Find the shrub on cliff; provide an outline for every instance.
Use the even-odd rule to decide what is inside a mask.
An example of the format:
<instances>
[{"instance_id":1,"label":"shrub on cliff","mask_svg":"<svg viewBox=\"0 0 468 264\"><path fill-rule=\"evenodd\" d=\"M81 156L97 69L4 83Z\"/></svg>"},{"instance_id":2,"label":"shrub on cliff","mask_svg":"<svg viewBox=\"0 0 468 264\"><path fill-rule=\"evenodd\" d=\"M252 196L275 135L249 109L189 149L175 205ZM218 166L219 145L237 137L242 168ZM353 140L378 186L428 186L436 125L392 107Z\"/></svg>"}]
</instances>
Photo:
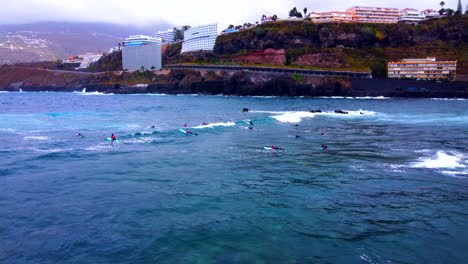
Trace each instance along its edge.
<instances>
[{"instance_id":1,"label":"shrub on cliff","mask_svg":"<svg viewBox=\"0 0 468 264\"><path fill-rule=\"evenodd\" d=\"M123 70L122 65L122 51L117 51L117 52L106 54L98 61L94 63L91 64L87 69L87 71L94 72L116 71L121 71Z\"/></svg>"}]
</instances>

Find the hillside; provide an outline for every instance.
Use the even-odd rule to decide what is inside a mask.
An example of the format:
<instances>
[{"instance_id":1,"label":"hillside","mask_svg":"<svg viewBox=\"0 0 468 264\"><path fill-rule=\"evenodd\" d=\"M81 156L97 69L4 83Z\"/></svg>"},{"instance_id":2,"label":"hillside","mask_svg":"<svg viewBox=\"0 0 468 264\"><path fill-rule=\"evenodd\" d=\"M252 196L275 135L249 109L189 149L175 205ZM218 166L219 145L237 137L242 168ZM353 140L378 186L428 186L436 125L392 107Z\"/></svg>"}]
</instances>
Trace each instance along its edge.
<instances>
[{"instance_id":1,"label":"hillside","mask_svg":"<svg viewBox=\"0 0 468 264\"><path fill-rule=\"evenodd\" d=\"M66 56L100 51L107 52L110 48L114 47L126 37L135 34L147 34L151 35L159 29L167 29L169 25L150 26L140 27L123 25L100 23L80 23L58 22L44 22L20 25L0 25L0 64L11 64L21 62L29 62L53 60L66 58Z\"/></svg>"},{"instance_id":2,"label":"hillside","mask_svg":"<svg viewBox=\"0 0 468 264\"><path fill-rule=\"evenodd\" d=\"M358 70L371 69L375 77L386 77L386 62L406 58L435 56L439 59L451 59L459 61L458 74L468 74L468 18L468 17L451 17L426 21L417 26L404 24L329 23L316 24L306 21L282 21L263 24L252 29L219 36L213 54L204 53L173 56L165 59L170 63L191 62L203 62L219 64L250 64L285 65L320 68L337 68Z\"/></svg>"}]
</instances>

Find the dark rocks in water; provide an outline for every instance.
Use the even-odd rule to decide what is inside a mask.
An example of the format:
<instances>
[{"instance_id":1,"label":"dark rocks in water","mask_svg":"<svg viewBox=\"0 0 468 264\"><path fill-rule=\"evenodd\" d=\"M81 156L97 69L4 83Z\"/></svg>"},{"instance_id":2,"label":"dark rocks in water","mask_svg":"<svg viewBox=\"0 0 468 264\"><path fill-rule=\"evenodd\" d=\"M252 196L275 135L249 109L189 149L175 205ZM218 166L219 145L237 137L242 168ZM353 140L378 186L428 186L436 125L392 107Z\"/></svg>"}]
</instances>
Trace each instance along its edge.
<instances>
[{"instance_id":1,"label":"dark rocks in water","mask_svg":"<svg viewBox=\"0 0 468 264\"><path fill-rule=\"evenodd\" d=\"M248 112L251 110L247 108L243 108L242 111L243 112Z\"/></svg>"},{"instance_id":2,"label":"dark rocks in water","mask_svg":"<svg viewBox=\"0 0 468 264\"><path fill-rule=\"evenodd\" d=\"M312 110L308 112L315 113L322 113L322 111L320 110Z\"/></svg>"},{"instance_id":3,"label":"dark rocks in water","mask_svg":"<svg viewBox=\"0 0 468 264\"><path fill-rule=\"evenodd\" d=\"M334 112L338 114L348 114L348 112L341 110L335 110Z\"/></svg>"}]
</instances>

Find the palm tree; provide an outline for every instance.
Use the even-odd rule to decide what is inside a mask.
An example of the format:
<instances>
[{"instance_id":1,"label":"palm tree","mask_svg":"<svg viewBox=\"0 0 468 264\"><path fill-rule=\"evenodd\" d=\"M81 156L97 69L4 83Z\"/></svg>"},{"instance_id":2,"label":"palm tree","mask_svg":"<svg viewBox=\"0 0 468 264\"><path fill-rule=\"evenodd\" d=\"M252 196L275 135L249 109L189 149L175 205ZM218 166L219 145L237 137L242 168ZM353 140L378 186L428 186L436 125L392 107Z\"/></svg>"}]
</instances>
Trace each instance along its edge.
<instances>
[{"instance_id":1,"label":"palm tree","mask_svg":"<svg viewBox=\"0 0 468 264\"><path fill-rule=\"evenodd\" d=\"M442 15L444 15L445 11L444 9L445 3L446 2L442 1L440 3L441 9L439 10L439 14Z\"/></svg>"}]
</instances>

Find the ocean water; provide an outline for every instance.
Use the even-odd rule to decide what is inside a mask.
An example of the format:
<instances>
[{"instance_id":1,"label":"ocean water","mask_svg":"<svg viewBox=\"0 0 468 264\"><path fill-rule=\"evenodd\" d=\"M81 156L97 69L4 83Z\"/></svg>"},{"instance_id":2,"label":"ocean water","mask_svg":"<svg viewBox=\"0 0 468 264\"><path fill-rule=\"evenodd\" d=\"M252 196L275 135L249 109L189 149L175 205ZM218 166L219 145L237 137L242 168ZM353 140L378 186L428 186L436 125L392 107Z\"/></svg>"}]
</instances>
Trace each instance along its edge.
<instances>
[{"instance_id":1,"label":"ocean water","mask_svg":"<svg viewBox=\"0 0 468 264\"><path fill-rule=\"evenodd\" d=\"M468 100L457 100L368 98L303 98L137 95L110 95L79 93L0 93L0 263L113 263L387 263L468 263ZM186 124L196 135L184 135L178 130ZM118 137L118 142L105 141L113 133ZM272 145L285 148L281 150L263 150ZM335 109L349 111L349 115L335 114ZM307 111L316 109L325 111L316 115ZM252 120L254 129L249 129L245 120ZM247 113L240 112L244 106L253 110ZM328 149L320 150L322 144L328 145Z\"/></svg>"}]
</instances>

